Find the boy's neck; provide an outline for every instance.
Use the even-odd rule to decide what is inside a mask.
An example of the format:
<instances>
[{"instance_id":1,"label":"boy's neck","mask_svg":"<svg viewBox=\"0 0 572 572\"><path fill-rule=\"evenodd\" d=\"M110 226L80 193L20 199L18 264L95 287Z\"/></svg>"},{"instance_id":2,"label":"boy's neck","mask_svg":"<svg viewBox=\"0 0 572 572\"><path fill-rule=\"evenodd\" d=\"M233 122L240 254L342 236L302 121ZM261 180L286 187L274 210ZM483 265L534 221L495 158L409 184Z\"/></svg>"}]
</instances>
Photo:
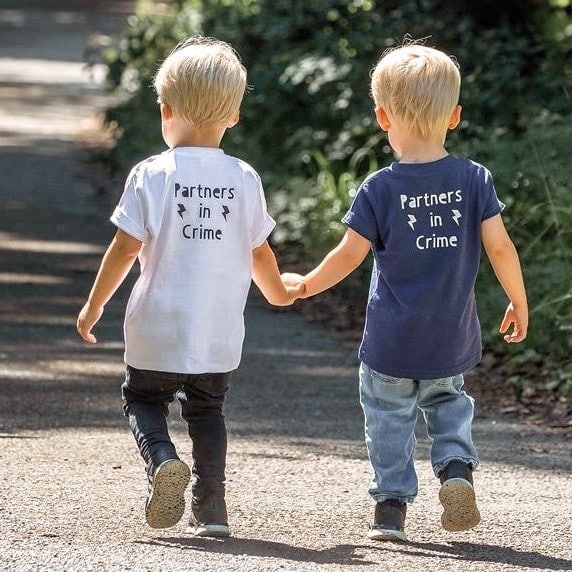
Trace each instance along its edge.
<instances>
[{"instance_id":1,"label":"boy's neck","mask_svg":"<svg viewBox=\"0 0 572 572\"><path fill-rule=\"evenodd\" d=\"M442 159L448 155L448 152L440 141L414 140L402 145L398 154L400 163L427 163L436 161Z\"/></svg>"},{"instance_id":2,"label":"boy's neck","mask_svg":"<svg viewBox=\"0 0 572 572\"><path fill-rule=\"evenodd\" d=\"M180 147L196 147L219 148L225 131L225 130L191 130L177 134L169 143L171 148Z\"/></svg>"},{"instance_id":3,"label":"boy's neck","mask_svg":"<svg viewBox=\"0 0 572 572\"><path fill-rule=\"evenodd\" d=\"M163 114L162 123L163 138L170 148L183 147L194 147L219 148L223 137L228 127L227 122L221 122L205 125L199 127L191 125L187 122L175 114L170 114L166 119Z\"/></svg>"}]
</instances>

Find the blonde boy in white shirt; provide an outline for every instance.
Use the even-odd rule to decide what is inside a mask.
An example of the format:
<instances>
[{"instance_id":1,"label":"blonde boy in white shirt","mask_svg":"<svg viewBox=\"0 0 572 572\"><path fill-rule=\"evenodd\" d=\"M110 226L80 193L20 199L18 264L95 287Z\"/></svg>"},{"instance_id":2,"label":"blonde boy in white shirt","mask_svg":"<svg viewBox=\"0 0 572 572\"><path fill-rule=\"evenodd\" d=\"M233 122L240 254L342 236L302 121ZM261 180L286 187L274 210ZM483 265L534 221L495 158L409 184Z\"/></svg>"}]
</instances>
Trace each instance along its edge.
<instances>
[{"instance_id":1,"label":"blonde boy in white shirt","mask_svg":"<svg viewBox=\"0 0 572 572\"><path fill-rule=\"evenodd\" d=\"M138 258L142 271L131 293L124 318L126 378L122 386L124 410L147 468L149 491L145 512L148 525L155 528L173 527L183 516L185 507L184 494L192 472L178 456L167 429L168 404L177 396L193 444L191 533L198 536L229 536L224 490L227 435L222 409L232 373L239 365L244 335L243 312L252 279L272 305L289 305L304 289L283 287L275 257L266 239L276 224L268 214L260 178L247 163L225 154L219 147L225 131L238 123L240 106L246 87L246 70L229 44L210 38L193 37L178 45L161 66L155 79L161 115L163 137L170 149L137 164L129 175L121 199L110 220L119 228L103 259L90 294L77 319L77 331L87 342L96 343L92 330L101 317L105 306Z\"/></svg>"}]
</instances>

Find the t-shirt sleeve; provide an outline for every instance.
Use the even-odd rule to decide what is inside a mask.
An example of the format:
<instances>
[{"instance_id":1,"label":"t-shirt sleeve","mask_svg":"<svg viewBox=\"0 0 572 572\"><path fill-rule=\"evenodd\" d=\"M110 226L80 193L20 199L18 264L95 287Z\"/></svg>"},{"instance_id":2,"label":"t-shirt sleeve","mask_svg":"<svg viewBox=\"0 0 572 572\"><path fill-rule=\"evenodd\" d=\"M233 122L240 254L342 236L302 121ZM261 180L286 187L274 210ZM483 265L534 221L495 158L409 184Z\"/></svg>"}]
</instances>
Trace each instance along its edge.
<instances>
[{"instance_id":1,"label":"t-shirt sleeve","mask_svg":"<svg viewBox=\"0 0 572 572\"><path fill-rule=\"evenodd\" d=\"M360 187L349 209L342 219L343 223L356 232L373 243L377 242L378 234L377 221L375 215L374 210L369 197L369 185L367 180Z\"/></svg>"},{"instance_id":2,"label":"t-shirt sleeve","mask_svg":"<svg viewBox=\"0 0 572 572\"><path fill-rule=\"evenodd\" d=\"M487 169L483 167L483 203L481 211L481 222L499 214L505 208L505 204L498 199L492 175Z\"/></svg>"},{"instance_id":3,"label":"t-shirt sleeve","mask_svg":"<svg viewBox=\"0 0 572 572\"><path fill-rule=\"evenodd\" d=\"M251 249L261 246L266 240L274 228L276 224L273 218L269 215L262 185L260 178L255 172L251 172L248 176L252 178L251 182L255 189L254 192L255 199L252 205L250 223L250 243Z\"/></svg>"},{"instance_id":4,"label":"t-shirt sleeve","mask_svg":"<svg viewBox=\"0 0 572 572\"><path fill-rule=\"evenodd\" d=\"M126 182L124 190L119 202L110 218L111 222L124 232L137 239L143 242L149 241L149 234L146 228L143 201L143 195L139 187L140 174L135 168L130 174Z\"/></svg>"}]
</instances>

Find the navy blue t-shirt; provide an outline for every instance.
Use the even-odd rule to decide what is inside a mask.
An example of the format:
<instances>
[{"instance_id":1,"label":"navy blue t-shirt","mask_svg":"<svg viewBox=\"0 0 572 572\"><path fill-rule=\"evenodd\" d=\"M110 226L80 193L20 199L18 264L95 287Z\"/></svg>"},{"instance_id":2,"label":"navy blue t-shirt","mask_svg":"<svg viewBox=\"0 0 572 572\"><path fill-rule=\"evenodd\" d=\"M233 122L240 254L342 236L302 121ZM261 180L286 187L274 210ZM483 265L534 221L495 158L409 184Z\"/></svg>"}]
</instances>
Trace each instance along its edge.
<instances>
[{"instance_id":1,"label":"navy blue t-shirt","mask_svg":"<svg viewBox=\"0 0 572 572\"><path fill-rule=\"evenodd\" d=\"M500 213L504 206L497 198L491 174L485 167L469 160L449 155L437 161L417 164L395 163L370 175L362 184L343 222L371 242L375 262L367 308L364 332L359 351L359 358L373 370L392 376L416 379L431 379L457 375L476 365L482 357L481 335L474 294L474 286L479 265L481 249L481 222Z\"/></svg>"}]
</instances>

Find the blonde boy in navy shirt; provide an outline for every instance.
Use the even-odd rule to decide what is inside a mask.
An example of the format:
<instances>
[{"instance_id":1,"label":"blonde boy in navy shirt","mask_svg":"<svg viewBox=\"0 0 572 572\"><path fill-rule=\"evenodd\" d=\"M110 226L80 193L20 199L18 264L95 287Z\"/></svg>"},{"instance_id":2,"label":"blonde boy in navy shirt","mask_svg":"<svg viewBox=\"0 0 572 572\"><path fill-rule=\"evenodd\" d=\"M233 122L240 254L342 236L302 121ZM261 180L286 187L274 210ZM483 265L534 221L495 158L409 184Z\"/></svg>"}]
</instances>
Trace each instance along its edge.
<instances>
[{"instance_id":1,"label":"blonde boy in navy shirt","mask_svg":"<svg viewBox=\"0 0 572 572\"><path fill-rule=\"evenodd\" d=\"M444 147L447 131L458 126L462 112L459 103L460 75L457 64L445 53L420 45L410 45L387 51L373 71L371 87L377 121L398 158L393 164L366 177L343 221L349 227L341 242L317 267L303 278L290 273L282 276L290 284L305 283L307 298L332 287L358 267L371 250L375 261L362 341L360 347L360 398L365 418L365 437L373 472L369 493L376 502L374 520L367 536L376 540L406 540L405 527L406 506L417 496L418 484L414 463L416 420L419 412L423 414L431 442L431 467L441 483L439 498L443 506L442 526L451 532L471 529L480 522L471 475L480 462L471 437L474 401L463 389L463 374L479 362L482 354L480 329L475 302L474 288L482 244L509 302L499 330L507 343L518 343L526 338L528 323L527 299L517 252L507 233L500 214L504 205L498 201L490 172L477 163L450 155Z\"/></svg>"}]
</instances>

